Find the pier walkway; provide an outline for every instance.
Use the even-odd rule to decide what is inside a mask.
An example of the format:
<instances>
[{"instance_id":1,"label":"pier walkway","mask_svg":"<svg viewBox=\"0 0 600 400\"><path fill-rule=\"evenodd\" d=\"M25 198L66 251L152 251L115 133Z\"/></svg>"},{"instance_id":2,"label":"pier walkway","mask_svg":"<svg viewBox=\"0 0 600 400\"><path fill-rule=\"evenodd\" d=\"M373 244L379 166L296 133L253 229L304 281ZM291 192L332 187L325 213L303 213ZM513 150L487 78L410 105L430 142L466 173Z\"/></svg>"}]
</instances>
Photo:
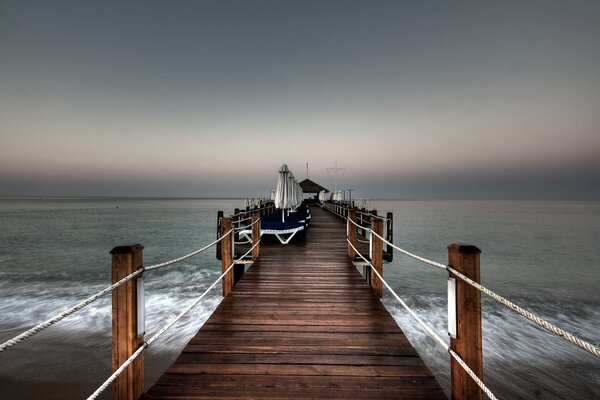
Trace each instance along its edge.
<instances>
[{"instance_id":1,"label":"pier walkway","mask_svg":"<svg viewBox=\"0 0 600 400\"><path fill-rule=\"evenodd\" d=\"M442 389L394 320L347 257L346 226L329 213L319 208L311 208L312 218L306 241L287 245L261 243L260 260L250 268L165 373L145 395L145 399L210 398L258 398L281 399L285 398L374 399L446 399Z\"/></svg>"}]
</instances>

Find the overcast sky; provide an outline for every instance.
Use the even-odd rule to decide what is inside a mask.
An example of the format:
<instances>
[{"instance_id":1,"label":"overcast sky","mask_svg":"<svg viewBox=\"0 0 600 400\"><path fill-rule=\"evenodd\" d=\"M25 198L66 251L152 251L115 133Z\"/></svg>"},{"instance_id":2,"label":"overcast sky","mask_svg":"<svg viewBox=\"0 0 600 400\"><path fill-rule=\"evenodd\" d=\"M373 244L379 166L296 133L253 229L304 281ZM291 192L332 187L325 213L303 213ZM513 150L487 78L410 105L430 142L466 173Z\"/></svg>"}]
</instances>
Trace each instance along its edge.
<instances>
[{"instance_id":1,"label":"overcast sky","mask_svg":"<svg viewBox=\"0 0 600 400\"><path fill-rule=\"evenodd\" d=\"M377 198L501 198L600 199L600 1L499 1L495 2L407 1L10 1L0 0L0 195L255 196L275 186L278 167L285 161L298 178L305 179L308 161L310 178L329 188L333 186L325 169L337 163L346 168L342 188L355 188L354 196Z\"/></svg>"}]
</instances>

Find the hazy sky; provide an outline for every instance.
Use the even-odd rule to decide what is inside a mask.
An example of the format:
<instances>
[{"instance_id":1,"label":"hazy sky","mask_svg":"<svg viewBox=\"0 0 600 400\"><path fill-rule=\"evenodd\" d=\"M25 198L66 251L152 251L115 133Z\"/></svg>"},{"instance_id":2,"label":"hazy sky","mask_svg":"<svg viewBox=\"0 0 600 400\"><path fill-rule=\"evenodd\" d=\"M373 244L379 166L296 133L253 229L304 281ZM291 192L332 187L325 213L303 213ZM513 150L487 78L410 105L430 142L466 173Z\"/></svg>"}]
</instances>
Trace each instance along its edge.
<instances>
[{"instance_id":1,"label":"hazy sky","mask_svg":"<svg viewBox=\"0 0 600 400\"><path fill-rule=\"evenodd\" d=\"M308 161L310 178L331 188L326 168L337 162L347 168L342 186L355 188L355 197L546 198L600 199L600 1L499 1L495 2L407 1L8 1L0 0L0 195L256 196L275 186L278 166L285 161L298 178L305 178Z\"/></svg>"}]
</instances>

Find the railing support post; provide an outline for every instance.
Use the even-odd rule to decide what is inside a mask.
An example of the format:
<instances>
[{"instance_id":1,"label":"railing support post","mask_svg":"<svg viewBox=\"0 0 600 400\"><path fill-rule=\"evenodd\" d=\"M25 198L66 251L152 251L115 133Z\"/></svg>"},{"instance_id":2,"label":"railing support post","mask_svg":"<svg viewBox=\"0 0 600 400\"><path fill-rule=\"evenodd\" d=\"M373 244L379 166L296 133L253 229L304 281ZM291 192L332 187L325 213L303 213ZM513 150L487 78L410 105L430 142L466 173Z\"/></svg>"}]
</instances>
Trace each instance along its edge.
<instances>
[{"instance_id":1,"label":"railing support post","mask_svg":"<svg viewBox=\"0 0 600 400\"><path fill-rule=\"evenodd\" d=\"M352 208L348 210L347 233L349 242L348 247L348 257L354 262L356 255L354 248L352 246L356 247L356 227L354 224L356 221L356 210Z\"/></svg>"},{"instance_id":2,"label":"railing support post","mask_svg":"<svg viewBox=\"0 0 600 400\"><path fill-rule=\"evenodd\" d=\"M232 218L221 218L221 237L225 236L222 240L221 253L222 273L224 273L231 265L233 261L232 246L233 235L232 233L225 235L232 227ZM233 285L233 272L231 269L222 279L222 288L223 296L226 297L232 289Z\"/></svg>"},{"instance_id":3,"label":"railing support post","mask_svg":"<svg viewBox=\"0 0 600 400\"><path fill-rule=\"evenodd\" d=\"M480 379L483 379L482 348L481 309L480 291L454 275L449 276L456 279L456 338L451 338L450 345ZM448 248L448 259L449 265L476 282L480 283L480 250L475 246L464 244L450 244ZM481 389L455 360L451 357L451 396L452 400L483 399L483 393Z\"/></svg>"},{"instance_id":4,"label":"railing support post","mask_svg":"<svg viewBox=\"0 0 600 400\"><path fill-rule=\"evenodd\" d=\"M252 213L252 246L257 245L252 252L252 261L255 262L258 260L260 253L260 244L256 245L260 241L260 221L259 223L260 216L259 212L256 211Z\"/></svg>"},{"instance_id":5,"label":"railing support post","mask_svg":"<svg viewBox=\"0 0 600 400\"><path fill-rule=\"evenodd\" d=\"M112 292L112 371L116 371L144 342L144 332L138 332L138 306L143 308L145 304L138 304L137 297L137 279L142 279L142 274L117 288ZM115 381L113 387L113 400L138 400L143 393L144 385L144 356L142 352L125 371ZM139 244L118 246L112 249L110 253L112 257L112 280L113 284L134 272L143 265L143 246ZM144 328L140 327L140 331Z\"/></svg>"},{"instance_id":6,"label":"railing support post","mask_svg":"<svg viewBox=\"0 0 600 400\"><path fill-rule=\"evenodd\" d=\"M381 239L374 235L372 235L372 252L371 263L380 275L383 276L383 270L382 266L383 256L383 243ZM371 286L376 295L381 298L383 294L383 286L381 281L375 272L371 271ZM379 236L383 237L383 222L381 218L376 217L371 220L371 229Z\"/></svg>"}]
</instances>

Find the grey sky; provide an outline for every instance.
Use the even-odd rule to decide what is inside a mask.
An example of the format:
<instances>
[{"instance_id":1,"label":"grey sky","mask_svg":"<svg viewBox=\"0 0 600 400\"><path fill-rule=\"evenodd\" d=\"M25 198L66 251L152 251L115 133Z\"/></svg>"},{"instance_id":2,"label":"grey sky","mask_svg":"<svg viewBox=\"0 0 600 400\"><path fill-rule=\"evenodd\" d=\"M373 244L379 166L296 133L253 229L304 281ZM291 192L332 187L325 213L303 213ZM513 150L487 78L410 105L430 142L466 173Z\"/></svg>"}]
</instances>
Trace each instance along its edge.
<instances>
[{"instance_id":1,"label":"grey sky","mask_svg":"<svg viewBox=\"0 0 600 400\"><path fill-rule=\"evenodd\" d=\"M347 168L343 186L355 188L358 196L394 197L507 198L600 198L600 2L532 2L270 1L71 1L0 1L0 195L81 195L254 196L275 185L277 167L285 161L300 179L305 177L306 162L310 162L310 178L331 187L325 168L337 161Z\"/></svg>"}]
</instances>

